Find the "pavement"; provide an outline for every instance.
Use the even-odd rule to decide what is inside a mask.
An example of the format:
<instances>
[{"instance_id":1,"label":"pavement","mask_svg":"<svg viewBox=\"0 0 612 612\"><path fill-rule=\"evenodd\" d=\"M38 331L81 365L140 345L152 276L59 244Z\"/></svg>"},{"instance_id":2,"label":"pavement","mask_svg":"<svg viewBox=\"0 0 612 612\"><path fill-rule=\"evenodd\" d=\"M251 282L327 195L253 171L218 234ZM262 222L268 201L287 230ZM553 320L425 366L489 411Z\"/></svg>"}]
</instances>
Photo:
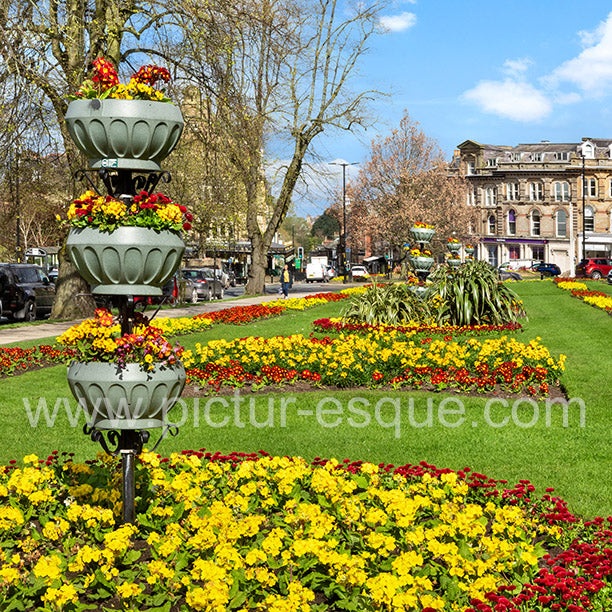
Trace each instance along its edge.
<instances>
[{"instance_id":1,"label":"pavement","mask_svg":"<svg viewBox=\"0 0 612 612\"><path fill-rule=\"evenodd\" d=\"M0 345L5 345L17 342L33 341L38 339L58 336L74 325L80 323L82 319L78 320L51 322L32 324L25 324L15 327L0 329ZM199 314L216 311L237 306L243 306L254 305L276 300L281 296L277 294L268 294L260 296L236 298L203 302L187 307L168 308L160 311L156 316L173 318L186 317L192 317ZM313 291L302 292L291 290L290 298L298 298L312 295ZM155 307L151 306L144 313L150 317L155 311Z\"/></svg>"}]
</instances>

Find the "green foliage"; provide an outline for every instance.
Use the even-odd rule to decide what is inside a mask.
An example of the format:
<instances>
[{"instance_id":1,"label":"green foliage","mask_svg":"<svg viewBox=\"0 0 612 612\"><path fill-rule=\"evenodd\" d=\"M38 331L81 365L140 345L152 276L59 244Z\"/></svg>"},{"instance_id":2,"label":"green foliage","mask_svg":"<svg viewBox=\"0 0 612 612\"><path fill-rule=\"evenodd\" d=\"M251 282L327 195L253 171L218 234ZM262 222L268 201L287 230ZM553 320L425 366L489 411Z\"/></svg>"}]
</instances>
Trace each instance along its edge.
<instances>
[{"instance_id":1,"label":"green foliage","mask_svg":"<svg viewBox=\"0 0 612 612\"><path fill-rule=\"evenodd\" d=\"M429 277L433 284L429 292L432 311L438 324L464 325L501 324L517 321L521 317L526 317L522 303L513 291L506 285L500 281L496 270L484 261L469 261L456 270L450 272L442 266Z\"/></svg>"},{"instance_id":2,"label":"green foliage","mask_svg":"<svg viewBox=\"0 0 612 612\"><path fill-rule=\"evenodd\" d=\"M427 302L419 298L408 285L402 283L379 285L375 283L363 294L358 294L353 296L347 306L342 312L342 316L347 320L370 324L400 325L409 321L424 322L431 316Z\"/></svg>"},{"instance_id":3,"label":"green foliage","mask_svg":"<svg viewBox=\"0 0 612 612\"><path fill-rule=\"evenodd\" d=\"M327 213L324 213L316 219L311 229L311 234L314 236L318 236L322 238L331 237L340 232L340 225L337 219L333 216Z\"/></svg>"}]
</instances>

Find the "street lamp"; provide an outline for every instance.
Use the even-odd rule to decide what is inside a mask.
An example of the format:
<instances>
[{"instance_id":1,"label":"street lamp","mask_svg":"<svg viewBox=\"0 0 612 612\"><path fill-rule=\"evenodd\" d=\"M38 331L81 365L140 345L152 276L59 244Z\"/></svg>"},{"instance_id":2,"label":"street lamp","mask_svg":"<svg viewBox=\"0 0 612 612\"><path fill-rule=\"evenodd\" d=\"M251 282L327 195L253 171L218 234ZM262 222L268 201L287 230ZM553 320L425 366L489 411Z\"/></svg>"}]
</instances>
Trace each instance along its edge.
<instances>
[{"instance_id":1,"label":"street lamp","mask_svg":"<svg viewBox=\"0 0 612 612\"><path fill-rule=\"evenodd\" d=\"M348 237L346 219L346 166L356 165L360 162L347 163L349 162L337 161L339 162L330 162L329 165L337 165L342 167L343 191L343 225L342 248L342 263L344 271L343 277L343 282L344 284L348 283L347 256L346 258L347 250L347 239Z\"/></svg>"},{"instance_id":2,"label":"street lamp","mask_svg":"<svg viewBox=\"0 0 612 612\"><path fill-rule=\"evenodd\" d=\"M583 261L586 260L586 228L585 205L586 190L585 167L585 160L584 151L581 152L582 162L582 212L583 226L582 249L582 257Z\"/></svg>"}]
</instances>

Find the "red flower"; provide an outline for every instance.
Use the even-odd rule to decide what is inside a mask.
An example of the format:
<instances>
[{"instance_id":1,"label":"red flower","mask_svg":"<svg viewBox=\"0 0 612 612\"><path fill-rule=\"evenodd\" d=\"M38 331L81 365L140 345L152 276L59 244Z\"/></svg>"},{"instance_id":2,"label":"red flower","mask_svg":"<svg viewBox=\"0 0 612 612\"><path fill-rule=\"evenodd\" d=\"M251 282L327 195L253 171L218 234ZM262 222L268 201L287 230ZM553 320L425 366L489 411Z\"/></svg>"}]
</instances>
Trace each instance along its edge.
<instances>
[{"instance_id":1,"label":"red flower","mask_svg":"<svg viewBox=\"0 0 612 612\"><path fill-rule=\"evenodd\" d=\"M187 222L186 221L183 225L183 229L186 231L188 231L190 230L192 226L191 223Z\"/></svg>"}]
</instances>

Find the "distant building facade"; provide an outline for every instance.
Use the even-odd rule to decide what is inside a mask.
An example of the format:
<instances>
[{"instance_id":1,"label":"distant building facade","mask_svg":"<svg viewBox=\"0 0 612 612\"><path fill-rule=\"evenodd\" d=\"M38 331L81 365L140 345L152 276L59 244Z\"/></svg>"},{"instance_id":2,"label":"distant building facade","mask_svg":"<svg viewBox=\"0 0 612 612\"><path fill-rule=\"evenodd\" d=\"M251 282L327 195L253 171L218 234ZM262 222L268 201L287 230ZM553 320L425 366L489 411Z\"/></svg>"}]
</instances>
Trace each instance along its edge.
<instances>
[{"instance_id":1,"label":"distant building facade","mask_svg":"<svg viewBox=\"0 0 612 612\"><path fill-rule=\"evenodd\" d=\"M565 274L573 275L576 263L584 257L612 257L612 140L584 138L580 143L552 143L548 141L512 146L484 145L469 139L458 146L452 165L468 182L467 205L477 207L477 226L472 229L478 258L497 266L504 262L515 260L555 262Z\"/></svg>"}]
</instances>

